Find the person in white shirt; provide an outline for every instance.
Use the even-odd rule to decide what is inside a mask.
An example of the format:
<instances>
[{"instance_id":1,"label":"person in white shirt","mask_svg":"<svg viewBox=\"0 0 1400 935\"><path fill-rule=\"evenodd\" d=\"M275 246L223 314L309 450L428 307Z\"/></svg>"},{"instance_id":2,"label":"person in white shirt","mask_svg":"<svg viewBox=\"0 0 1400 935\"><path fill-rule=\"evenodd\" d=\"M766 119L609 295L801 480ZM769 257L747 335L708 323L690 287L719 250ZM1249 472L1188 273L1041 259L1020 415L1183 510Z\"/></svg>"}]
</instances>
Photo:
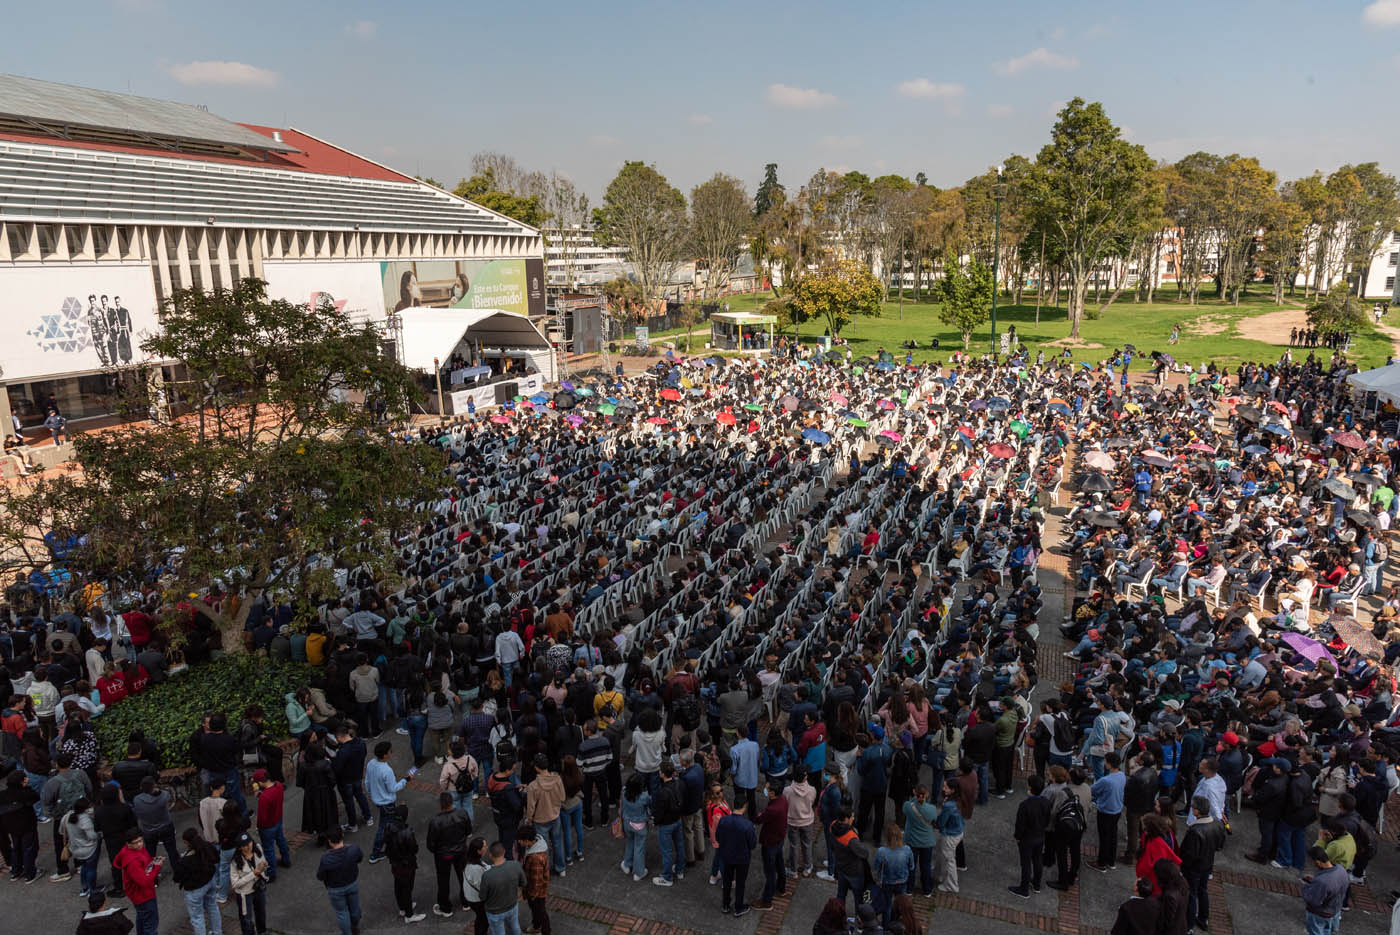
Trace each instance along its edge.
<instances>
[{"instance_id":1,"label":"person in white shirt","mask_svg":"<svg viewBox=\"0 0 1400 935\"><path fill-rule=\"evenodd\" d=\"M1210 818L1223 821L1227 794L1226 782L1217 772L1218 763L1214 757L1204 757L1199 764L1200 778L1193 793L1193 797L1204 797L1210 802ZM1194 814L1188 810L1187 824L1192 824L1199 820Z\"/></svg>"}]
</instances>

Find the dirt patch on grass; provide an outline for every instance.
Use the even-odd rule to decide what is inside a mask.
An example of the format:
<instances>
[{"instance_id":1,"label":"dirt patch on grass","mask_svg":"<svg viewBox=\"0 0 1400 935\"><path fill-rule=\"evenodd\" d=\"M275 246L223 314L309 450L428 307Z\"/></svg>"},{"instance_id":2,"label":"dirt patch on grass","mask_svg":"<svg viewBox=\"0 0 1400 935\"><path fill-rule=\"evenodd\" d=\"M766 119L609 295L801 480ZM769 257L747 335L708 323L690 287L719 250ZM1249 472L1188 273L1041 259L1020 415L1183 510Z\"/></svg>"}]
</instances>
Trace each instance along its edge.
<instances>
[{"instance_id":1,"label":"dirt patch on grass","mask_svg":"<svg viewBox=\"0 0 1400 935\"><path fill-rule=\"evenodd\" d=\"M1064 347L1082 349L1101 349L1105 347L1102 343L1088 342L1082 340L1066 337L1050 341L1044 342L1044 346Z\"/></svg>"},{"instance_id":2,"label":"dirt patch on grass","mask_svg":"<svg viewBox=\"0 0 1400 935\"><path fill-rule=\"evenodd\" d=\"M1240 319L1237 323L1240 336L1247 339L1284 347L1289 343L1291 330L1306 328L1307 317L1305 309L1293 309Z\"/></svg>"},{"instance_id":3,"label":"dirt patch on grass","mask_svg":"<svg viewBox=\"0 0 1400 935\"><path fill-rule=\"evenodd\" d=\"M1212 336L1224 333L1229 325L1228 321L1221 316L1207 314L1200 316L1190 321L1186 326L1186 330L1191 334L1197 336Z\"/></svg>"}]
</instances>

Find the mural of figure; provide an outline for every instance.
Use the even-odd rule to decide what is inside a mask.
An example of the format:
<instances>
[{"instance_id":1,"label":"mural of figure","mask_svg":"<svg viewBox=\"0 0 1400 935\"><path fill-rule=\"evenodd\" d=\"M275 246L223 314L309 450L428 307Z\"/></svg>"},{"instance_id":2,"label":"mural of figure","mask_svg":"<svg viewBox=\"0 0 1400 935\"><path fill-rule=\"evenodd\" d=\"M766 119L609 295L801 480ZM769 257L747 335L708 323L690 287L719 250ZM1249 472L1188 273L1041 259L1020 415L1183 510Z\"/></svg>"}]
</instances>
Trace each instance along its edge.
<instances>
[{"instance_id":1,"label":"mural of figure","mask_svg":"<svg viewBox=\"0 0 1400 935\"><path fill-rule=\"evenodd\" d=\"M109 297L103 294L100 298L100 313L105 323L106 362L112 366L118 366L121 362L118 353L119 337L117 331L117 319L116 310L109 305Z\"/></svg>"},{"instance_id":2,"label":"mural of figure","mask_svg":"<svg viewBox=\"0 0 1400 935\"><path fill-rule=\"evenodd\" d=\"M108 367L112 362L109 353L107 338L108 327L105 312L98 308L96 295L90 294L88 298L87 320L90 331L92 343L96 350L102 367Z\"/></svg>"},{"instance_id":3,"label":"mural of figure","mask_svg":"<svg viewBox=\"0 0 1400 935\"><path fill-rule=\"evenodd\" d=\"M109 317L109 323L114 323L111 329L116 337L115 353L113 359L114 363L119 360L123 364L131 364L133 357L132 337L133 329L132 319L128 309L122 305L119 296L113 295L113 308Z\"/></svg>"},{"instance_id":4,"label":"mural of figure","mask_svg":"<svg viewBox=\"0 0 1400 935\"><path fill-rule=\"evenodd\" d=\"M409 270L402 273L400 281L400 296L398 302L395 306L394 313L404 309L421 305L421 291L414 272Z\"/></svg>"},{"instance_id":5,"label":"mural of figure","mask_svg":"<svg viewBox=\"0 0 1400 935\"><path fill-rule=\"evenodd\" d=\"M466 275L459 273L454 280L450 292L449 305L454 307L467 296L470 289L469 281Z\"/></svg>"}]
</instances>

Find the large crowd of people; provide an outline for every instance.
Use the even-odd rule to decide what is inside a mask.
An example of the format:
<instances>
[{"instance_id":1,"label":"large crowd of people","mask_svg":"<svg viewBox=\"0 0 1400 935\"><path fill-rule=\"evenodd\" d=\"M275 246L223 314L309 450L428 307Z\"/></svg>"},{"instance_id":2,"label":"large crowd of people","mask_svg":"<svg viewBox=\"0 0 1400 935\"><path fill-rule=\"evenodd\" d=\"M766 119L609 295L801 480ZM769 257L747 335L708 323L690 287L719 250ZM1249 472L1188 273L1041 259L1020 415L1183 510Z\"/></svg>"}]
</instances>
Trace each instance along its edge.
<instances>
[{"instance_id":1,"label":"large crowd of people","mask_svg":"<svg viewBox=\"0 0 1400 935\"><path fill-rule=\"evenodd\" d=\"M250 650L319 667L284 703L294 749L290 772L256 705L190 725L201 794L197 822L178 839L157 751L138 734L121 762L99 765L90 721L119 696L169 676L153 621L160 595L100 596L71 582L65 604L20 581L7 593L3 730L12 764L0 795L0 821L12 880L37 880L38 822L51 822L55 884L78 872L85 933L123 932L125 898L141 933L157 931L155 889L167 859L196 933L219 930L219 904L235 897L244 933L266 931L270 888L291 857L283 830L286 785L301 789L299 826L320 848L318 872L343 934L360 930L359 867L387 861L400 918L424 920L413 897L419 857L433 861L435 915L470 908L478 933L518 932L523 898L530 931L549 932L549 881L604 850L637 885L673 886L689 872L709 877L725 914L767 910L803 876L836 884L815 931L907 932L919 926L911 895L958 891L968 860L962 839L990 798L1017 795L1015 897L1077 885L1082 867L1140 878L1113 931L1182 933L1209 924L1208 881L1218 850L1248 838L1251 859L1303 874L1308 931L1332 931L1377 849L1400 731L1390 667L1400 652L1400 590L1386 578L1400 448L1349 392L1341 358L1201 370L1171 386L1172 359L1117 350L1096 368L1018 350L1008 359L967 361L952 371L880 357L785 353L766 360L666 359L639 375L566 383L558 393L402 437L444 451L446 484L395 552L392 585L367 566L336 569L339 588L304 631L278 594L254 596L245 639ZM1038 562L1048 547L1068 554L1067 676L1048 680L1044 620L1060 621L1060 592L1042 593ZM220 636L196 619L184 655L193 679ZM410 780L437 787L437 812L410 816L401 796ZM1056 541L1041 541L1059 489L1072 501ZM394 746L407 746L414 766L395 770ZM108 888L97 881L104 846L112 869ZM1242 833L1252 810L1259 837Z\"/></svg>"}]
</instances>

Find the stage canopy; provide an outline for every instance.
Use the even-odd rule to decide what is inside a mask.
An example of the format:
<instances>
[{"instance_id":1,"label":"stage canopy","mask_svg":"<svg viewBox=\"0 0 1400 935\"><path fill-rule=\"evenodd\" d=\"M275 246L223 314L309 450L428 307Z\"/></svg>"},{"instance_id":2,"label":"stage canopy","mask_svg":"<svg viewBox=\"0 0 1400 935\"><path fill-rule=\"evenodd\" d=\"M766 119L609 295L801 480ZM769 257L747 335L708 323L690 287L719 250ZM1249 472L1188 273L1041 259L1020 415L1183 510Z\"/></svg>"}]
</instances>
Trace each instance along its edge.
<instances>
[{"instance_id":1,"label":"stage canopy","mask_svg":"<svg viewBox=\"0 0 1400 935\"><path fill-rule=\"evenodd\" d=\"M1375 392L1379 398L1394 402L1400 399L1400 364L1394 364L1389 366L1358 372L1347 377L1348 383L1361 392Z\"/></svg>"},{"instance_id":2,"label":"stage canopy","mask_svg":"<svg viewBox=\"0 0 1400 935\"><path fill-rule=\"evenodd\" d=\"M535 352L551 350L549 342L525 316L500 310L413 307L398 311L402 326L401 351L403 363L409 368L432 372L434 358L445 363L464 340L478 343L483 349L520 350Z\"/></svg>"}]
</instances>

